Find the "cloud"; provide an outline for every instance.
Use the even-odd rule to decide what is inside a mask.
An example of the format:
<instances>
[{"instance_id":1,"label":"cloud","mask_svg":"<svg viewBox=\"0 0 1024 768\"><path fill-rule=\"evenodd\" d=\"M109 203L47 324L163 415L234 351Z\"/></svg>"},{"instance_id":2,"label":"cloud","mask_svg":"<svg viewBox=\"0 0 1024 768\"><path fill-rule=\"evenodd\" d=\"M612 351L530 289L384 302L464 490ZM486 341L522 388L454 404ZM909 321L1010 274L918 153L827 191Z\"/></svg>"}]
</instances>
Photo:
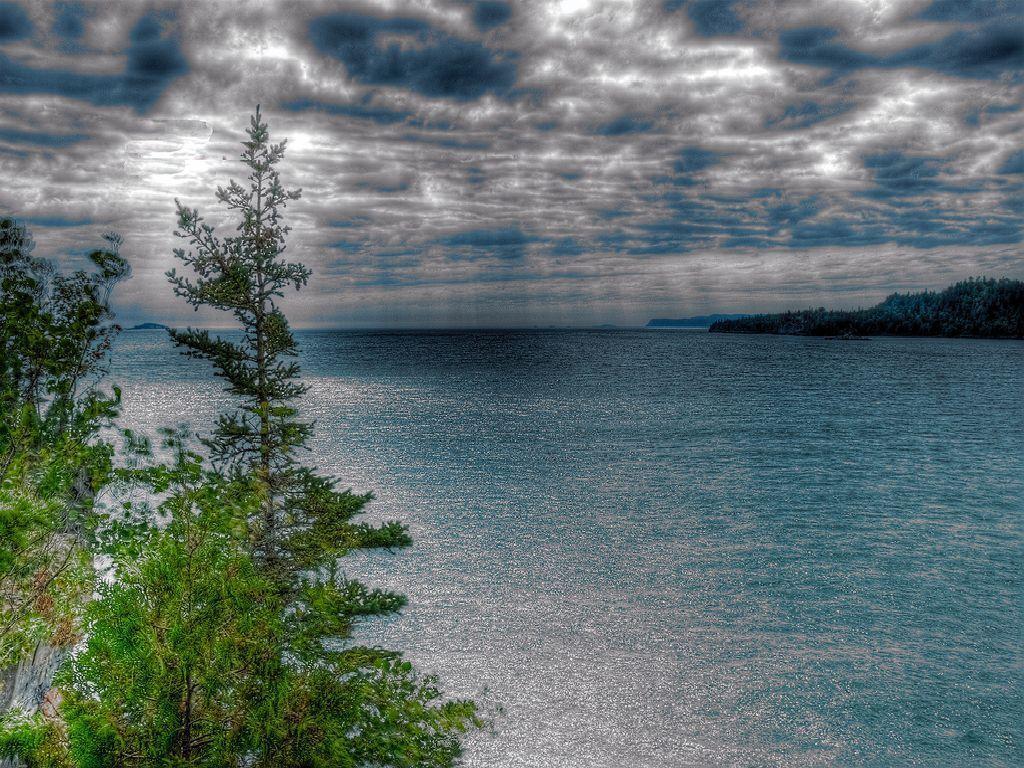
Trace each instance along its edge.
<instances>
[{"instance_id":1,"label":"cloud","mask_svg":"<svg viewBox=\"0 0 1024 768\"><path fill-rule=\"evenodd\" d=\"M811 223L801 224L794 229L789 241L789 246L801 248L811 248L841 244L848 247L876 245L887 242L890 238L880 224L865 223L835 218Z\"/></svg>"},{"instance_id":2,"label":"cloud","mask_svg":"<svg viewBox=\"0 0 1024 768\"><path fill-rule=\"evenodd\" d=\"M919 13L917 18L929 21L952 22L965 22L969 23L1004 18L1009 21L1018 20L1022 13L1020 3L1016 0L934 0Z\"/></svg>"},{"instance_id":3,"label":"cloud","mask_svg":"<svg viewBox=\"0 0 1024 768\"><path fill-rule=\"evenodd\" d=\"M744 30L744 24L736 15L734 11L735 0L691 0L685 4L686 11L698 35L705 37L725 36L738 34ZM666 10L672 11L684 5L677 0L669 0L665 4Z\"/></svg>"},{"instance_id":4,"label":"cloud","mask_svg":"<svg viewBox=\"0 0 1024 768\"><path fill-rule=\"evenodd\" d=\"M453 250L452 258L477 258L491 256L501 259L518 259L523 257L526 245L532 241L518 226L513 225L501 228L473 229L460 232L439 239L438 243Z\"/></svg>"},{"instance_id":5,"label":"cloud","mask_svg":"<svg viewBox=\"0 0 1024 768\"><path fill-rule=\"evenodd\" d=\"M137 22L129 36L129 46L125 49L126 63L123 73L111 75L97 74L57 68L36 68L22 64L0 53L0 93L27 94L49 94L83 100L99 106L129 106L139 113L147 112L159 99L170 82L187 72L188 66L172 33L165 32L165 26L169 26L169 21L160 15L145 15Z\"/></svg>"},{"instance_id":6,"label":"cloud","mask_svg":"<svg viewBox=\"0 0 1024 768\"><path fill-rule=\"evenodd\" d=\"M72 219L56 216L36 216L24 218L25 223L37 227L62 228L75 228L88 226L94 223L91 219Z\"/></svg>"},{"instance_id":7,"label":"cloud","mask_svg":"<svg viewBox=\"0 0 1024 768\"><path fill-rule=\"evenodd\" d=\"M966 112L964 120L965 124L973 127L977 127L983 123L1004 114L1008 114L1020 111L1021 105L1017 103L1011 104L994 104L988 103L977 107L972 107Z\"/></svg>"},{"instance_id":8,"label":"cloud","mask_svg":"<svg viewBox=\"0 0 1024 768\"><path fill-rule=\"evenodd\" d=\"M563 237L553 243L549 249L550 254L557 257L569 257L583 255L586 251L585 247L578 242L575 238L569 237Z\"/></svg>"},{"instance_id":9,"label":"cloud","mask_svg":"<svg viewBox=\"0 0 1024 768\"><path fill-rule=\"evenodd\" d=\"M1008 27L1001 23L994 23L978 29L959 30L940 40L911 48L882 59L884 66L901 67L921 67L930 68L942 73L955 76L986 79L993 79L1008 75L1019 81L1024 63L1024 38L1019 25Z\"/></svg>"},{"instance_id":10,"label":"cloud","mask_svg":"<svg viewBox=\"0 0 1024 768\"><path fill-rule=\"evenodd\" d=\"M631 115L622 115L602 124L596 130L597 135L614 137L637 133L641 133L649 131L653 126L653 122Z\"/></svg>"},{"instance_id":11,"label":"cloud","mask_svg":"<svg viewBox=\"0 0 1024 768\"><path fill-rule=\"evenodd\" d=\"M51 29L55 35L64 40L62 47L66 50L76 50L78 42L84 37L86 29L85 22L89 15L89 11L82 4L71 2L60 2L55 5L55 14Z\"/></svg>"},{"instance_id":12,"label":"cloud","mask_svg":"<svg viewBox=\"0 0 1024 768\"><path fill-rule=\"evenodd\" d=\"M162 277L170 265L175 196L230 233L231 216L216 203L214 190L243 171L236 160L249 113L260 102L275 139L289 138L282 180L305 191L286 211L290 252L313 268L316 280L285 308L298 325L645 322L651 315L756 309L814 296L884 296L889 288L935 287L968 274L1024 275L1019 243L1024 193L1019 119L1024 90L1010 54L985 46L997 24L1012 30L1013 4L904 1L887 5L779 0L716 4L679 2L501 3L489 8L471 0L397 0L331 12L325 3L164 2L143 13L132 0L101 3L21 3L17 37L0 37L0 209L36 223L40 254L70 263L107 228L123 231L136 276L120 294L125 318L172 320L185 316Z\"/></svg>"},{"instance_id":13,"label":"cloud","mask_svg":"<svg viewBox=\"0 0 1024 768\"><path fill-rule=\"evenodd\" d=\"M999 167L998 173L1003 175L1016 174L1020 174L1024 173L1024 150L1019 150L1010 154Z\"/></svg>"},{"instance_id":14,"label":"cloud","mask_svg":"<svg viewBox=\"0 0 1024 768\"><path fill-rule=\"evenodd\" d=\"M57 148L88 140L89 136L85 134L57 134L4 128L0 128L0 142L4 142L16 144L24 144L43 147Z\"/></svg>"},{"instance_id":15,"label":"cloud","mask_svg":"<svg viewBox=\"0 0 1024 768\"><path fill-rule=\"evenodd\" d=\"M781 59L791 62L830 69L835 76L864 68L925 68L953 76L982 79L995 79L1007 75L1018 81L1024 60L1024 37L1020 35L1019 27L993 23L980 28L960 29L940 39L882 55L857 50L838 41L839 30L827 27L810 27L783 31L779 37Z\"/></svg>"},{"instance_id":16,"label":"cloud","mask_svg":"<svg viewBox=\"0 0 1024 768\"><path fill-rule=\"evenodd\" d=\"M820 208L818 196L814 196L793 200L785 198L781 190L771 190L766 196L762 190L762 195L769 198L764 205L764 217L772 233L776 234L781 229L792 226L817 214Z\"/></svg>"},{"instance_id":17,"label":"cloud","mask_svg":"<svg viewBox=\"0 0 1024 768\"><path fill-rule=\"evenodd\" d=\"M463 40L436 29L421 19L406 17L382 18L352 14L332 14L314 19L309 23L309 35L316 49L343 62L350 77L363 84L405 88L431 98L448 98L466 101L475 100L489 93L506 95L515 83L516 71L514 63L497 57L494 53L479 43Z\"/></svg>"},{"instance_id":18,"label":"cloud","mask_svg":"<svg viewBox=\"0 0 1024 768\"><path fill-rule=\"evenodd\" d=\"M11 2L0 2L0 43L21 39L30 36L33 31L33 26L26 12L19 4Z\"/></svg>"},{"instance_id":19,"label":"cloud","mask_svg":"<svg viewBox=\"0 0 1024 768\"><path fill-rule=\"evenodd\" d=\"M506 23L512 17L512 8L509 3L499 0L480 0L473 3L473 21L480 30L488 30Z\"/></svg>"},{"instance_id":20,"label":"cloud","mask_svg":"<svg viewBox=\"0 0 1024 768\"><path fill-rule=\"evenodd\" d=\"M333 104L306 98L300 98L283 102L279 106L285 110L297 112L310 111L317 111L327 114L344 116L361 119L367 119L380 124L388 124L401 123L410 119L414 113L408 110L399 110L384 106L374 106L362 103L352 104Z\"/></svg>"},{"instance_id":21,"label":"cloud","mask_svg":"<svg viewBox=\"0 0 1024 768\"><path fill-rule=\"evenodd\" d=\"M874 65L878 67L878 59L868 54L854 50L835 41L839 34L839 30L825 27L810 27L782 31L779 37L781 59L795 63L841 71L846 71Z\"/></svg>"},{"instance_id":22,"label":"cloud","mask_svg":"<svg viewBox=\"0 0 1024 768\"><path fill-rule=\"evenodd\" d=\"M788 105L780 114L769 116L765 122L765 127L772 128L801 129L823 122L844 114L856 106L853 102L838 101L827 105L812 101L805 101L799 104Z\"/></svg>"},{"instance_id":23,"label":"cloud","mask_svg":"<svg viewBox=\"0 0 1024 768\"><path fill-rule=\"evenodd\" d=\"M903 152L893 151L865 157L864 166L872 172L877 188L872 194L886 197L911 195L929 191L937 186L936 178L939 173L940 161L935 158L906 156Z\"/></svg>"},{"instance_id":24,"label":"cloud","mask_svg":"<svg viewBox=\"0 0 1024 768\"><path fill-rule=\"evenodd\" d=\"M719 163L721 159L720 153L696 147L687 147L680 151L679 155L674 164L675 171L679 173L693 173L705 170Z\"/></svg>"}]
</instances>

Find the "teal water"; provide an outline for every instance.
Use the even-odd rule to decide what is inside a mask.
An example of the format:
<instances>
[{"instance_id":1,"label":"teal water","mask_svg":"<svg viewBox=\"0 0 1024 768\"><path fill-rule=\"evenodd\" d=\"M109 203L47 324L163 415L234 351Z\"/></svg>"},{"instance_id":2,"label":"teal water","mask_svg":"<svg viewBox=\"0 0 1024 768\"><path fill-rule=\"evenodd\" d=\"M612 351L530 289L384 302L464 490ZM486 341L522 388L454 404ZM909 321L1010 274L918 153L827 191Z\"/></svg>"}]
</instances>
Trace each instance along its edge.
<instances>
[{"instance_id":1,"label":"teal water","mask_svg":"<svg viewBox=\"0 0 1024 768\"><path fill-rule=\"evenodd\" d=\"M363 626L360 640L404 649L423 669L438 673L450 694L477 697L491 717L488 729L470 737L463 765L553 768L643 768L687 766L1007 766L1024 764L1024 343L882 338L865 342L666 331L526 332L299 333L309 393L304 411L318 422L311 459L358 490L375 490L374 516L406 520L417 542L409 551L347 559L348 572L405 592L411 603L400 617ZM202 429L226 399L204 364L178 356L161 332L132 332L120 340L113 377L125 388L124 423L151 427L188 420Z\"/></svg>"}]
</instances>

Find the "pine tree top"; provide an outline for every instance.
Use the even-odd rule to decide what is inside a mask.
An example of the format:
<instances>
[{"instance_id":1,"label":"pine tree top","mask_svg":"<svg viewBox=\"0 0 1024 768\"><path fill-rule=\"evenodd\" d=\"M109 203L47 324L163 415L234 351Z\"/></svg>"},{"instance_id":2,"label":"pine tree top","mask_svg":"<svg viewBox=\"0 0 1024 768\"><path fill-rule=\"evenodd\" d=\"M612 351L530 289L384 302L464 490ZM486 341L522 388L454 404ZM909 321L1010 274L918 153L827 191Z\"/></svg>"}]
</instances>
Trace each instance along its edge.
<instances>
[{"instance_id":1,"label":"pine tree top","mask_svg":"<svg viewBox=\"0 0 1024 768\"><path fill-rule=\"evenodd\" d=\"M280 573L282 588L298 594L311 571L331 571L337 558L354 548L404 546L411 543L405 528L396 522L377 527L354 522L372 496L336 490L336 483L299 463L298 452L306 447L313 425L299 417L297 401L308 390L301 381L296 340L276 301L287 288L301 289L312 274L304 265L285 259L287 228L282 217L288 202L299 198L299 191L286 191L275 166L283 159L286 142L274 144L258 110L251 119L240 160L248 170L248 187L233 181L217 190L217 199L240 217L234 235L221 238L195 211L178 203L178 236L188 241L189 247L176 249L175 254L196 276L184 277L171 270L168 275L176 293L195 307L206 306L232 313L242 328L241 338L227 339L202 330L171 331L173 339L191 355L209 360L239 404L233 413L223 414L205 443L216 466L233 479L253 482L263 499L262 512L249 521L255 550L269 568ZM395 610L402 602L379 593L352 591L346 584L343 600L368 613Z\"/></svg>"}]
</instances>

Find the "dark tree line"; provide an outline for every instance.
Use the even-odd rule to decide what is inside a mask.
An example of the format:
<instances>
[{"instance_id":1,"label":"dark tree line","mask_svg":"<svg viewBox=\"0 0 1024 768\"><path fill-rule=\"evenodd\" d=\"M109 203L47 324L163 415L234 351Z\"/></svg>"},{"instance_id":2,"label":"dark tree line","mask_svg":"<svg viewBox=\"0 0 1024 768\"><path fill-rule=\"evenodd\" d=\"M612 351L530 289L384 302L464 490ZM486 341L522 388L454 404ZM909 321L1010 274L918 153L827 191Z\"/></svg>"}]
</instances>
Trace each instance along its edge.
<instances>
[{"instance_id":1,"label":"dark tree line","mask_svg":"<svg viewBox=\"0 0 1024 768\"><path fill-rule=\"evenodd\" d=\"M1024 338L1024 282L1006 278L998 279L978 277L959 282L942 291L901 294L896 292L874 307L852 311L828 310L824 307L773 314L761 314L739 319L718 321L710 327L710 332L788 334L818 336L835 336L847 334L987 338Z\"/></svg>"}]
</instances>

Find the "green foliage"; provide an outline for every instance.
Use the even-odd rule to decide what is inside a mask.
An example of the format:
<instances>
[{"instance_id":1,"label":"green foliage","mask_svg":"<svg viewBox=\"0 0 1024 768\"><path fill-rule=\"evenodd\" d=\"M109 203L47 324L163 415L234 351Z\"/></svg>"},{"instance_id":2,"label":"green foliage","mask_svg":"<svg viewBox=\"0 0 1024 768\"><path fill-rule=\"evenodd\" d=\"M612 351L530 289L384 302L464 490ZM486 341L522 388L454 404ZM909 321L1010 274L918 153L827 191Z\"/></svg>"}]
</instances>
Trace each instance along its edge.
<instances>
[{"instance_id":1,"label":"green foliage","mask_svg":"<svg viewBox=\"0 0 1024 768\"><path fill-rule=\"evenodd\" d=\"M308 281L309 269L283 259L288 228L281 223L281 213L288 201L298 199L300 191L285 191L274 166L282 159L286 143L270 144L268 129L257 113L252 119L241 160L249 170L249 190L234 182L217 190L217 198L242 216L237 235L220 239L196 212L176 202L179 216L177 235L189 241L190 250L176 249L174 254L197 275L194 280L167 273L176 293L197 308L205 305L231 313L246 332L240 344L212 337L204 330L171 331L175 342L187 348L191 354L211 361L217 373L229 383L229 391L241 398L239 410L221 417L207 444L214 462L235 477L253 475L265 496L261 518L252 522L254 542L267 563L278 564L285 513L276 503L285 487L293 483L294 452L309 437L310 425L297 419L292 401L306 390L297 380L296 345L285 318L274 302L289 285L298 289Z\"/></svg>"},{"instance_id":2,"label":"green foliage","mask_svg":"<svg viewBox=\"0 0 1024 768\"><path fill-rule=\"evenodd\" d=\"M8 713L0 718L0 758L11 760L20 759L27 768L71 768L63 742L63 734L59 723L38 713L31 716L25 716L20 713Z\"/></svg>"},{"instance_id":3,"label":"green foliage","mask_svg":"<svg viewBox=\"0 0 1024 768\"><path fill-rule=\"evenodd\" d=\"M914 294L892 294L883 302L868 309L853 311L839 311L822 308L773 314L763 314L739 319L718 321L710 327L711 332L799 334L820 336L848 334L998 338L1024 338L1024 282L1009 279L973 278L958 283L940 292L925 292Z\"/></svg>"},{"instance_id":4,"label":"green foliage","mask_svg":"<svg viewBox=\"0 0 1024 768\"><path fill-rule=\"evenodd\" d=\"M232 313L244 332L239 342L218 338L198 329L172 333L174 340L191 354L211 361L217 375L226 380L240 407L233 413L221 417L206 445L216 466L234 480L251 482L262 500L258 512L247 520L254 555L264 562L288 600L309 603L296 609L309 612L314 593L308 586L332 568L337 559L355 548L407 546L411 541L405 528L395 521L376 527L354 521L372 497L338 490L334 480L320 476L297 461L296 453L305 447L313 426L299 418L296 401L307 389L299 379L296 342L285 317L275 303L287 288L305 286L311 272L302 265L284 260L286 228L282 221L283 208L300 193L284 190L275 166L284 156L285 143L273 144L258 111L252 118L241 158L249 173L247 190L235 182L217 191L217 198L242 216L235 236L220 239L196 212L178 204L179 236L189 241L189 250L177 249L175 255L195 272L194 280L168 272L175 291L195 307L208 306ZM346 586L354 604L344 614L356 615L360 599Z\"/></svg>"},{"instance_id":5,"label":"green foliage","mask_svg":"<svg viewBox=\"0 0 1024 768\"><path fill-rule=\"evenodd\" d=\"M121 240L115 235L107 235L108 248L93 251L88 257L94 269L61 274L50 263L32 256L33 242L25 229L11 219L0 219L0 666L10 665L40 641L65 646L77 639L76 620L92 582L91 557L83 541L93 523L92 504L95 493L104 485L111 469L111 447L97 440L97 431L116 415L120 394L106 395L95 389L116 331L108 301L112 288L129 274L128 264L117 252Z\"/></svg>"},{"instance_id":6,"label":"green foliage","mask_svg":"<svg viewBox=\"0 0 1024 768\"><path fill-rule=\"evenodd\" d=\"M245 331L239 343L213 337L205 331L173 332L174 340L191 354L210 360L238 399L239 409L222 417L205 443L213 468L189 448L185 433L164 433L173 464L152 463L147 441L126 430L124 444L128 466L113 470L110 446L95 442L96 429L115 414L119 396L103 399L85 382L100 373L113 332L105 297L128 270L114 250L93 253L94 272L60 278L44 262L32 261L23 229L0 227L5 243L3 350L12 352L0 370L5 411L0 443L4 460L0 501L0 563L22 580L10 594L33 584L58 552L77 564L78 589L66 602L68 640L84 639L58 675L57 716L10 717L0 723L0 756L18 757L31 768L124 768L131 766L302 768L345 766L444 768L454 763L464 729L477 724L473 702L444 700L434 678L420 675L398 653L352 644L352 629L362 617L393 613L405 604L404 596L366 586L339 573L337 559L353 549L408 546L408 531L396 521L377 526L355 521L372 497L345 490L296 461L313 427L299 419L295 400L302 395L295 340L274 299L307 283L307 268L285 261L281 208L299 195L282 189L274 165L281 159L285 144L273 145L257 110L242 157L250 172L248 191L233 182L217 196L242 216L237 235L220 240L194 211L178 207L180 232L193 249L176 253L195 273L194 280L169 273L176 292L193 304L229 311ZM92 511L92 494L111 480L123 501L106 517ZM39 601L19 613L24 644L44 634ZM109 561L109 579L93 580L92 557ZM16 607L5 591L4 611ZM85 587L97 595L85 606Z\"/></svg>"},{"instance_id":7,"label":"green foliage","mask_svg":"<svg viewBox=\"0 0 1024 768\"><path fill-rule=\"evenodd\" d=\"M217 469L252 505L237 517L251 556L274 586L281 626L274 657L282 665L276 673L263 668L264 698L252 700L262 714L264 730L254 754L259 765L276 766L449 766L459 750L458 733L476 721L472 702L441 702L433 679L420 677L398 654L346 644L358 618L397 612L406 602L403 596L371 588L339 574L337 560L354 549L404 547L412 542L405 527L396 521L377 526L355 521L372 497L337 488L334 479L322 477L296 459L313 428L299 417L296 402L307 390L300 380L296 341L276 301L288 288L301 289L311 276L308 268L283 258L288 228L282 223L283 208L300 194L284 190L275 166L283 158L285 143L273 144L258 111L252 118L241 158L248 171L248 188L233 182L216 192L219 200L241 215L236 235L221 239L196 211L178 204L178 233L190 246L174 253L194 274L194 279L167 273L176 292L195 307L208 306L230 313L243 330L239 341L215 337L203 330L172 331L172 338L190 354L210 361L239 403L235 412L222 416L205 444Z\"/></svg>"},{"instance_id":8,"label":"green foliage","mask_svg":"<svg viewBox=\"0 0 1024 768\"><path fill-rule=\"evenodd\" d=\"M459 736L475 719L475 708L471 702L455 701L440 703L441 695L434 679L417 676L411 665L395 656L357 648L348 654L341 654L329 667L309 669L297 675L286 690L280 717L274 719L273 732L260 766L290 768L334 768L340 766L387 766L391 768L444 768L451 765L460 752Z\"/></svg>"},{"instance_id":9,"label":"green foliage","mask_svg":"<svg viewBox=\"0 0 1024 768\"><path fill-rule=\"evenodd\" d=\"M45 642L59 646L67 646L76 641L81 604L91 588L93 573L89 553L70 532L82 523L82 513L74 510L62 493L37 491L38 476L25 477L18 466L12 466L9 475L0 482L0 626L0 667L16 663L38 643ZM63 458L45 459L67 467Z\"/></svg>"},{"instance_id":10,"label":"green foliage","mask_svg":"<svg viewBox=\"0 0 1024 768\"><path fill-rule=\"evenodd\" d=\"M155 510L131 507L105 528L101 541L118 579L102 586L86 613L86 642L59 675L61 728L39 718L9 730L0 748L28 760L30 765L105 768L151 765L274 768L366 765L425 768L450 766L460 750L458 735L476 720L472 703L442 700L434 678L420 676L394 652L350 646L312 650L324 631L346 637L354 614L394 610L402 598L343 581L307 585L305 609L287 611L278 585L252 555L242 520L261 500L253 487L203 469L200 456L187 450L184 436L169 434L166 446L174 451L175 463L120 470L119 479L162 499ZM310 641L310 652L291 659L281 649Z\"/></svg>"},{"instance_id":11,"label":"green foliage","mask_svg":"<svg viewBox=\"0 0 1024 768\"><path fill-rule=\"evenodd\" d=\"M108 248L93 251L88 257L95 270L60 274L49 262L31 256L33 244L25 229L10 219L0 220L0 402L3 406L0 422L0 446L8 452L37 447L68 433L80 438L93 435L98 418L111 415L115 403L92 388L104 371L104 363L113 338L120 329L113 321L108 301L112 288L131 273L127 263L117 252L121 241L117 235L107 235Z\"/></svg>"},{"instance_id":12,"label":"green foliage","mask_svg":"<svg viewBox=\"0 0 1024 768\"><path fill-rule=\"evenodd\" d=\"M59 678L63 700L59 710L67 725L67 747L73 766L161 765L239 765L240 757L255 748L254 702L265 700L264 681L275 679L282 626L282 608L272 583L260 573L237 530L236 516L248 503L238 487L200 468L199 459L176 441L176 465L138 473L136 478L167 490L156 516L167 524L112 527L106 550L112 554L116 581L102 586L87 612L87 643Z\"/></svg>"},{"instance_id":13,"label":"green foliage","mask_svg":"<svg viewBox=\"0 0 1024 768\"><path fill-rule=\"evenodd\" d=\"M220 240L195 212L179 207L179 228L193 250L176 253L195 273L195 280L169 275L177 293L196 306L212 306L232 313L245 332L239 343L213 337L205 331L173 332L173 339L194 355L208 359L238 398L238 410L221 418L205 444L214 467L208 471L182 434L168 434L165 446L174 452L175 463L135 465L115 473L135 494L99 531L100 552L110 559L113 580L101 584L85 615L85 643L60 673L60 728L27 728L8 750L40 765L52 756L73 768L167 765L272 768L366 765L427 768L451 766L460 749L459 735L477 720L472 702L443 700L434 678L420 676L398 653L352 645L353 624L362 617L393 613L406 603L403 596L369 588L338 573L337 558L356 548L406 546L411 540L400 523L373 526L355 521L372 496L344 491L295 460L312 427L299 419L295 400L303 394L294 338L274 300L287 288L305 285L309 271L282 258L285 233L279 210L299 195L282 189L275 168L285 145L273 145L257 111L242 157L250 171L248 191L233 182L217 196L242 217L237 236ZM140 458L148 452L145 442L128 432L126 442Z\"/></svg>"}]
</instances>

